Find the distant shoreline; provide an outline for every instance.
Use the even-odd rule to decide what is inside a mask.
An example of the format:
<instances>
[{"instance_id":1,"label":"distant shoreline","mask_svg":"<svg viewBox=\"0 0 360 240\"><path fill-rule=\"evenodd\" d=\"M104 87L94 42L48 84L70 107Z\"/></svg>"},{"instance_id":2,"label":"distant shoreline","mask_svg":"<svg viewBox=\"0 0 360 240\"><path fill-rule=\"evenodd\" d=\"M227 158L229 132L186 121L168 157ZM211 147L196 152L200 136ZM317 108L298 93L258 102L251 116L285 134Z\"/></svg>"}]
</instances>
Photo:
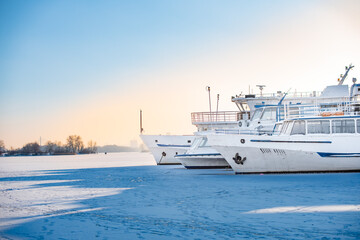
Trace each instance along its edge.
<instances>
[{"instance_id":1,"label":"distant shoreline","mask_svg":"<svg viewBox=\"0 0 360 240\"><path fill-rule=\"evenodd\" d=\"M63 153L59 152L52 153L44 152L30 153L32 152L26 153L22 153L16 152L18 153L13 153L10 151L0 154L0 157L13 157L34 156L57 156L76 155L80 155L97 154L102 153L100 154L109 153L132 152L146 152L145 150L135 147L126 146L110 145L106 145L102 146L98 146L96 152L87 153L83 152L78 153L64 152Z\"/></svg>"},{"instance_id":2,"label":"distant shoreline","mask_svg":"<svg viewBox=\"0 0 360 240\"><path fill-rule=\"evenodd\" d=\"M145 153L150 151L143 151L135 150L133 151L118 151L106 152L88 153L65 153L47 154L48 153L42 154L22 154L10 155L4 154L0 155L0 159L2 156L3 158L14 157L32 157L39 156L37 157L50 156L61 156L74 155L72 156L79 155L93 155L102 154L121 153Z\"/></svg>"}]
</instances>

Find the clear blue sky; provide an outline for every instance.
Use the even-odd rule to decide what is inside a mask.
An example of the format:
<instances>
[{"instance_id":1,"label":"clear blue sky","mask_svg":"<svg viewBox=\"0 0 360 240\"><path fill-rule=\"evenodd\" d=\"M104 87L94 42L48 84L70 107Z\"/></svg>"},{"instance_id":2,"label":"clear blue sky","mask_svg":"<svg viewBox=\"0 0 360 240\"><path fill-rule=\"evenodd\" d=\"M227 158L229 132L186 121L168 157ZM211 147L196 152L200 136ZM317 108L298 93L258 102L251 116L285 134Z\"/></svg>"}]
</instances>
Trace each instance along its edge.
<instances>
[{"instance_id":1,"label":"clear blue sky","mask_svg":"<svg viewBox=\"0 0 360 240\"><path fill-rule=\"evenodd\" d=\"M344 65L359 62L359 47L354 45L359 38L359 1L206 1L14 1L0 2L0 98L1 102L0 139L4 140L7 147L19 147L27 142L36 140L41 136L47 140L63 140L70 134L80 134L87 140L94 139L100 144L126 144L137 135L137 112L143 103L133 91L148 93L147 103L163 92L178 94L178 89L187 90L187 98L197 99L196 91L202 91L206 84L212 84L225 94L234 94L247 90L249 84L260 84L249 82L251 77L259 80L265 77L256 74L261 68L266 77L279 70L288 57L297 68L291 68L294 75L311 59L320 66L322 60L327 64L321 73L331 66L339 66L329 76L342 73ZM184 104L172 100L177 107L176 112L171 105L160 105L173 118L188 119L190 110L203 111L207 101L195 106L191 102ZM169 124L167 129L158 128L159 119L155 118L148 124L154 126L153 132L168 132L173 128L180 132L191 132L191 126ZM334 46L341 46L333 62L324 54ZM111 111L127 112L123 105L132 106L131 116L112 115ZM248 67L238 71L236 64L260 65L254 72ZM148 116L160 106L155 101L146 108ZM234 86L245 72L249 74L241 80L243 85ZM228 82L212 76L217 74L228 77ZM177 89L168 86L178 86L180 76L185 81ZM111 120L96 116L93 112L108 116ZM308 50L313 56L305 55L301 49ZM109 123L129 126L124 128L113 126ZM81 125L84 121L90 125L84 129ZM289 51L300 50L287 56ZM358 58L349 57L348 51ZM269 81L277 82L273 75ZM280 61L276 59L277 55L283 56ZM223 100L229 102L230 95ZM314 70L309 65L307 71ZM188 89L199 88L193 92Z\"/></svg>"},{"instance_id":2,"label":"clear blue sky","mask_svg":"<svg viewBox=\"0 0 360 240\"><path fill-rule=\"evenodd\" d=\"M22 103L31 105L42 103L46 99L48 103L63 105L58 100L65 95L71 98L81 98L85 95L98 91L100 87L104 89L111 88L113 82L98 82L103 75L115 72L125 75L136 71L150 69L159 64L165 65L168 60L172 61L183 54L190 55L192 51L205 50L220 39L240 35L246 37L256 31L258 23L267 17L283 11L287 7L294 8L298 4L285 1L219 1L2 1L1 14L1 78L4 84L2 93L7 97L15 97L29 100ZM127 84L126 77L115 80Z\"/></svg>"}]
</instances>

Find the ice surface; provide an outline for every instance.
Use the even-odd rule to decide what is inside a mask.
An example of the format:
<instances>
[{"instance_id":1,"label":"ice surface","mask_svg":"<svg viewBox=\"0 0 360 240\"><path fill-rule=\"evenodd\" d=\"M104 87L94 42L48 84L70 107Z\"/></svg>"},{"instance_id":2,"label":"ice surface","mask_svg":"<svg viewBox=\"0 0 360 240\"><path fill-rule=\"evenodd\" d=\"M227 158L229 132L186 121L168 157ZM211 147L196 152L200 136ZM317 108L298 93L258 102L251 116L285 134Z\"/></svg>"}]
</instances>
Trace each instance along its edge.
<instances>
[{"instance_id":1,"label":"ice surface","mask_svg":"<svg viewBox=\"0 0 360 240\"><path fill-rule=\"evenodd\" d=\"M330 205L326 206L306 206L286 207L280 207L264 209L255 210L247 212L248 213L289 213L294 212L292 213L299 212L297 213L305 212L303 213L320 212L347 212L347 211L351 212L355 212L360 211L360 205Z\"/></svg>"},{"instance_id":2,"label":"ice surface","mask_svg":"<svg viewBox=\"0 0 360 240\"><path fill-rule=\"evenodd\" d=\"M147 153L113 153L107 154L68 156L12 157L0 158L0 238L9 239L175 239L228 239L232 238L299 239L360 239L360 173L316 174L259 175L234 175L230 170L187 170L180 166L156 166L153 157Z\"/></svg>"}]
</instances>

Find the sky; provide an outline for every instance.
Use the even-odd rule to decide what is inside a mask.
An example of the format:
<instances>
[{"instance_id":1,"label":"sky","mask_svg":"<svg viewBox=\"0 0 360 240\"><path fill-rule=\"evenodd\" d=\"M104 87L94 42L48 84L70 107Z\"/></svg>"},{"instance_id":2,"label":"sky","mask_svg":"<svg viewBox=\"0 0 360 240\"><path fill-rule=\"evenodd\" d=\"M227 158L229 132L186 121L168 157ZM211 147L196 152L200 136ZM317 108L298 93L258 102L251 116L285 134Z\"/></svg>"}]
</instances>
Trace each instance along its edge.
<instances>
[{"instance_id":1,"label":"sky","mask_svg":"<svg viewBox=\"0 0 360 240\"><path fill-rule=\"evenodd\" d=\"M266 84L265 92L286 91L290 88L297 91L320 91L327 85L334 85L345 66L351 63L356 66L350 73L346 83L350 85L353 77L360 78L360 0L272 0L226 0L140 1L124 0L86 1L54 0L46 1L6 0L0 2L0 140L4 141L7 148L16 148L35 141L60 141L64 143L69 135L80 135L85 143L91 139L101 145L111 144L129 145L131 140L141 141L139 137L139 110L143 109L143 127L146 134L190 134L197 129L191 125L190 112L209 111L206 85L211 87L212 105L216 104L216 94L220 94L219 110L236 110L236 106L231 101L231 96L250 91L257 93L256 84Z\"/></svg>"}]
</instances>

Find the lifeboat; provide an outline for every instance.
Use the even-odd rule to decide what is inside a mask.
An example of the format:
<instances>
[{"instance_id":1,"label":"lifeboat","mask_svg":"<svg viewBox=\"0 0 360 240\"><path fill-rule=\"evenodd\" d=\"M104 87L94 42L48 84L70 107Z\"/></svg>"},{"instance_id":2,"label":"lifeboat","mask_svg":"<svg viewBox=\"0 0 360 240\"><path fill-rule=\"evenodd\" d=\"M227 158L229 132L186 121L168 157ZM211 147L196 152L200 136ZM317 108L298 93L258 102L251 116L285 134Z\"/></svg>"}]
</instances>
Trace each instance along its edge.
<instances>
[{"instance_id":1,"label":"lifeboat","mask_svg":"<svg viewBox=\"0 0 360 240\"><path fill-rule=\"evenodd\" d=\"M345 113L341 111L339 112L322 112L321 115L322 117L337 116L343 116L344 114Z\"/></svg>"}]
</instances>

